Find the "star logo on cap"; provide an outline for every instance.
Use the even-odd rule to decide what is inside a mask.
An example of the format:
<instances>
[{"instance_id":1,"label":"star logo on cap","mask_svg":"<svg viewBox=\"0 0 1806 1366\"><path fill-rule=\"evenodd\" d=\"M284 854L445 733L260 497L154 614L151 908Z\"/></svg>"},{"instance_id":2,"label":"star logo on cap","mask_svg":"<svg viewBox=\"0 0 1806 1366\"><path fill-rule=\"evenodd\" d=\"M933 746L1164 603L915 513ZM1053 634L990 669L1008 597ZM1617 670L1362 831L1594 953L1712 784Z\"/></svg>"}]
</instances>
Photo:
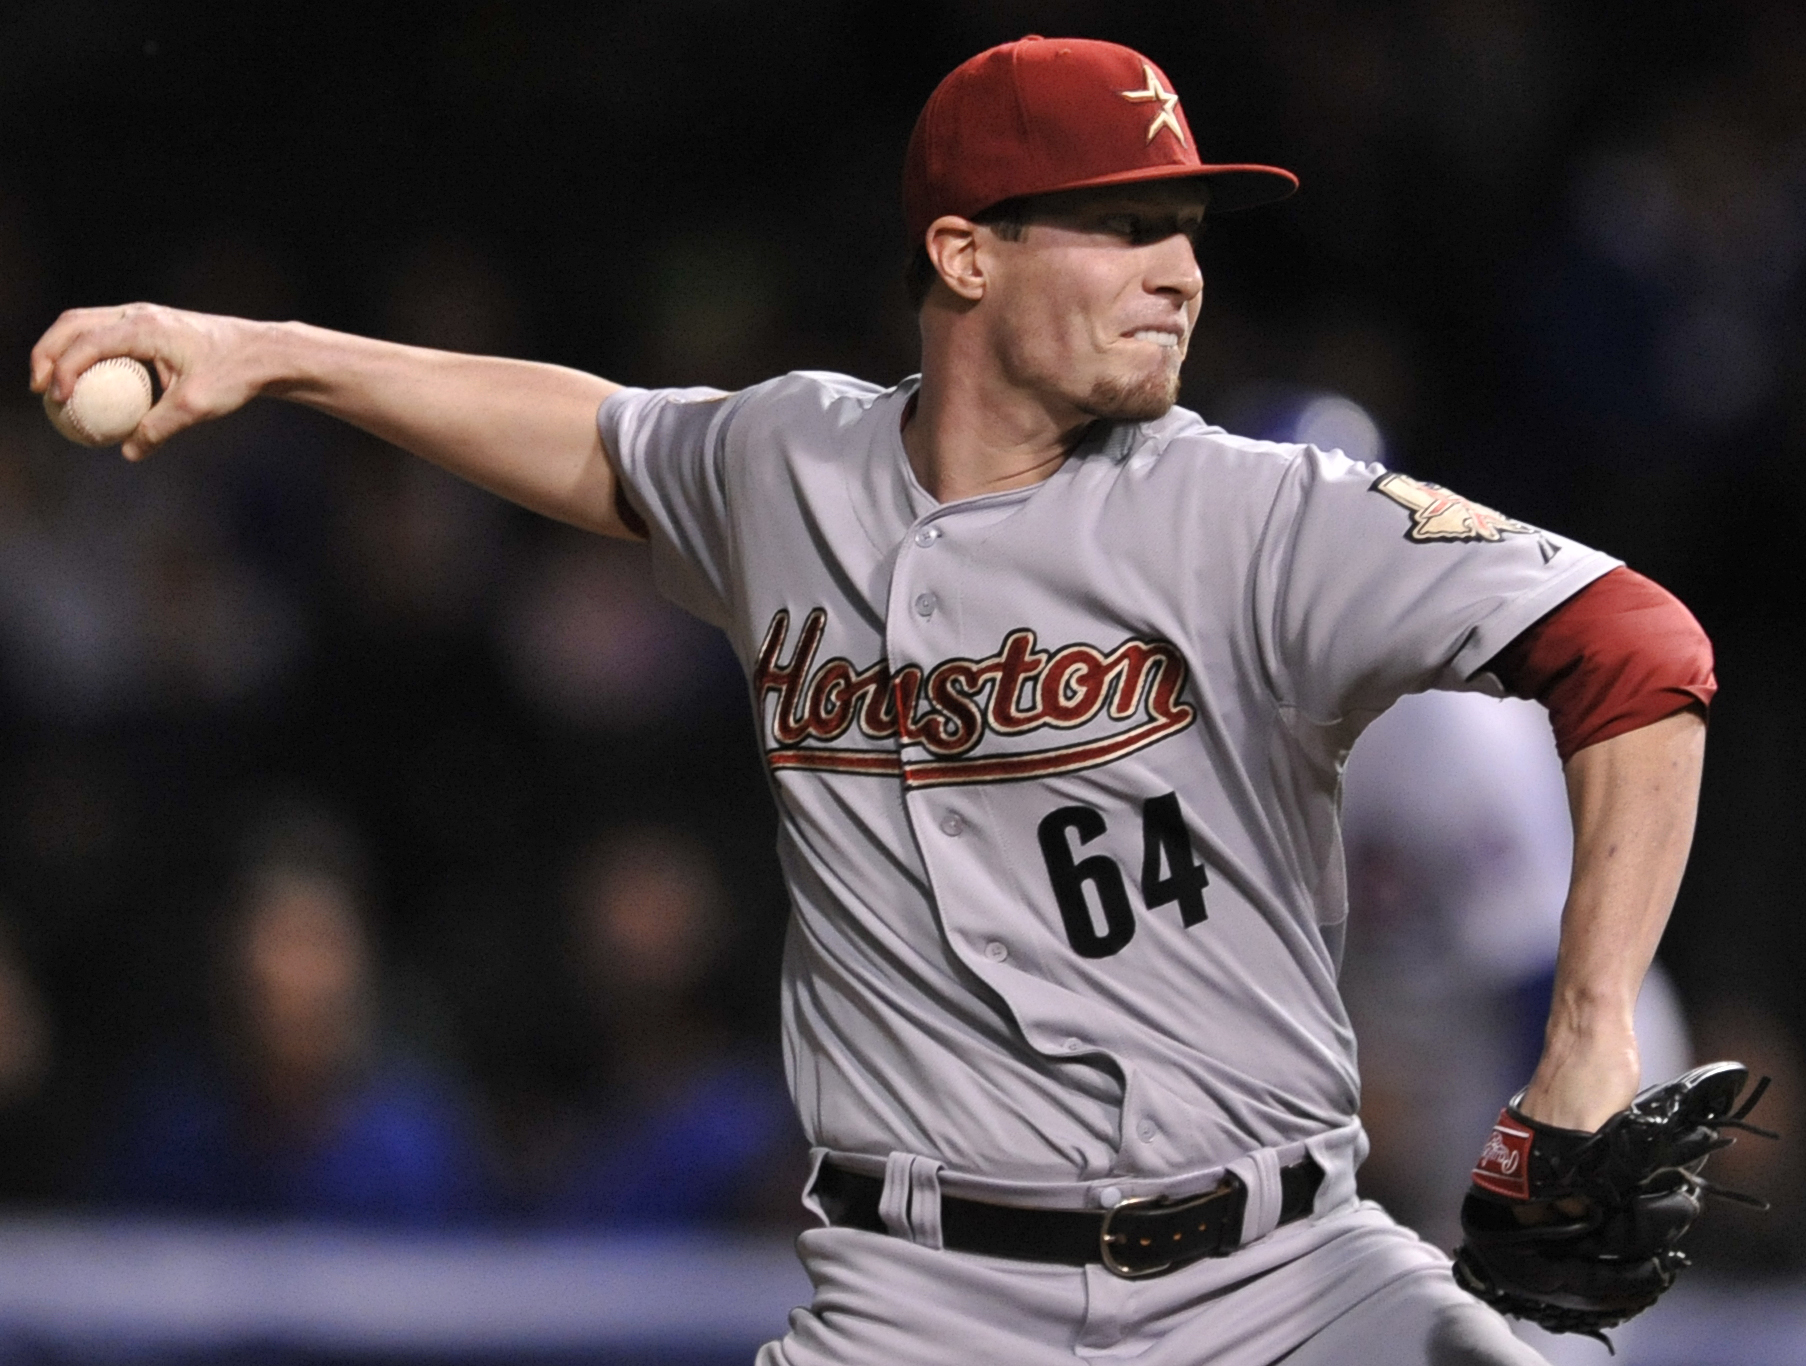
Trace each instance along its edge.
<instances>
[{"instance_id":1,"label":"star logo on cap","mask_svg":"<svg viewBox=\"0 0 1806 1366\"><path fill-rule=\"evenodd\" d=\"M1143 89L1117 92L1125 99L1136 102L1157 101L1162 107L1148 128L1147 141L1151 142L1163 127L1170 130L1183 146L1186 140L1177 116L1178 96L1161 85L1158 75L1149 63L1143 62L1143 69L1147 84Z\"/></svg>"}]
</instances>

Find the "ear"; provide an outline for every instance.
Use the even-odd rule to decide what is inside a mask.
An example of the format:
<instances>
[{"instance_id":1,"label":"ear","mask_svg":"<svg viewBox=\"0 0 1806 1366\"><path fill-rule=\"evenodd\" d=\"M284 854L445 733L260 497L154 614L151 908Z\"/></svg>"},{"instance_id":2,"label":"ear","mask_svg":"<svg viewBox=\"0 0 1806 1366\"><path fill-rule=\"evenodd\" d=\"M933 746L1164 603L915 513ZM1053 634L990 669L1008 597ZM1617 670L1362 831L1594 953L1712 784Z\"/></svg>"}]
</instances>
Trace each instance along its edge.
<instances>
[{"instance_id":1,"label":"ear","mask_svg":"<svg viewBox=\"0 0 1806 1366\"><path fill-rule=\"evenodd\" d=\"M977 228L970 220L954 215L946 215L933 221L926 232L925 249L943 284L959 298L969 303L976 303L985 294L986 280L979 258Z\"/></svg>"}]
</instances>

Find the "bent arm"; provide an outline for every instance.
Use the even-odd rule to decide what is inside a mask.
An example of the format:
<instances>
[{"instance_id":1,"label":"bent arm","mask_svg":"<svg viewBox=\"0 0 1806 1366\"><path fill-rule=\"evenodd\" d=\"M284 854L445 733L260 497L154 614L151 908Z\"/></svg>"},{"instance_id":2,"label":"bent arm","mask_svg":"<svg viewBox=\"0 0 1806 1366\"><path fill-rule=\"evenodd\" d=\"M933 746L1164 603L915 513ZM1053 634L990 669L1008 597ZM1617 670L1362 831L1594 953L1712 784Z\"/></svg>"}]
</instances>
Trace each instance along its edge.
<instances>
[{"instance_id":1,"label":"bent arm","mask_svg":"<svg viewBox=\"0 0 1806 1366\"><path fill-rule=\"evenodd\" d=\"M1576 844L1544 1051L1521 1106L1528 1117L1563 1128L1592 1130L1635 1096L1641 1069L1631 1020L1638 993L1662 933L1686 864L1696 810L1704 746L1704 712L1716 692L1710 641L1680 601L1643 576L1621 566L1598 579L1518 637L1488 665L1510 692L1545 704L1565 770Z\"/></svg>"},{"instance_id":2,"label":"bent arm","mask_svg":"<svg viewBox=\"0 0 1806 1366\"><path fill-rule=\"evenodd\" d=\"M131 355L156 366L165 392L122 448L128 459L142 459L182 429L227 414L258 395L287 399L338 417L504 497L547 515L602 534L632 536L617 504L617 479L595 423L597 407L621 386L575 370L545 364L444 352L363 338L298 323L269 323L191 313L149 305L77 310L64 314L33 349L31 387L64 397L86 367L104 356Z\"/></svg>"},{"instance_id":3,"label":"bent arm","mask_svg":"<svg viewBox=\"0 0 1806 1366\"><path fill-rule=\"evenodd\" d=\"M1574 871L1563 916L1552 1003L1542 1057L1520 1107L1531 1118L1567 1129L1591 1130L1628 1103L1637 1090L1640 1066L1632 1019L1636 999L1678 891L1692 836L1703 760L1705 720L1690 709L1577 751L1566 763L1566 777L1575 831Z\"/></svg>"}]
</instances>

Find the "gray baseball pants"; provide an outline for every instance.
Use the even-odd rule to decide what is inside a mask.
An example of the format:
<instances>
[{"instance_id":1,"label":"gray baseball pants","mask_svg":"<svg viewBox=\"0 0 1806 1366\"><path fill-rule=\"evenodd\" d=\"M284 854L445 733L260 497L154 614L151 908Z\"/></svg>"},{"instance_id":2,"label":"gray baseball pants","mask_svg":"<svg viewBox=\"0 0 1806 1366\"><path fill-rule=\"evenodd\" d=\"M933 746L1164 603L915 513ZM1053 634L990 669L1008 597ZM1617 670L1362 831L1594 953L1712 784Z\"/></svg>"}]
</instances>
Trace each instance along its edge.
<instances>
[{"instance_id":1,"label":"gray baseball pants","mask_svg":"<svg viewBox=\"0 0 1806 1366\"><path fill-rule=\"evenodd\" d=\"M799 1252L816 1290L811 1306L792 1312L789 1334L761 1349L756 1366L991 1366L1071 1366L1085 1362L1131 1361L1144 1366L1546 1366L1545 1358L1512 1336L1503 1318L1455 1286L1445 1257L1369 1202L1283 1228L1226 1258L1206 1259L1166 1276L1130 1282L1104 1270L998 1259L920 1246L905 1239L848 1228L811 1229L799 1238Z\"/></svg>"}]
</instances>

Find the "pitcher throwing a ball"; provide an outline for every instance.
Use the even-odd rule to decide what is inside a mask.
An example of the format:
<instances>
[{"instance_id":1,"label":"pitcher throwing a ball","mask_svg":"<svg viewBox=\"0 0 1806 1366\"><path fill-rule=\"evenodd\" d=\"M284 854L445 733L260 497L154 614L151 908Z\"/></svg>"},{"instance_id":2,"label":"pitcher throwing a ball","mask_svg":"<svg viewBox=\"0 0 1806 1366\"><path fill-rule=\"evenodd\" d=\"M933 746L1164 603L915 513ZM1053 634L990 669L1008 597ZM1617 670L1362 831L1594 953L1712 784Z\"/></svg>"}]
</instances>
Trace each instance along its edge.
<instances>
[{"instance_id":1,"label":"pitcher throwing a ball","mask_svg":"<svg viewBox=\"0 0 1806 1366\"><path fill-rule=\"evenodd\" d=\"M1562 1228L1549 1171L1631 1101L1639 1069L1630 1011L1674 897L1691 835L1712 674L1709 644L1679 602L1603 554L1421 482L1325 451L1235 438L1174 405L1203 287L1193 242L1207 215L1283 198L1297 182L1273 167L1205 164L1172 82L1147 58L1111 43L1029 38L979 54L944 79L924 108L905 157L904 198L922 340L921 374L891 389L821 372L790 374L742 391L633 389L553 366L425 351L322 331L134 306L67 313L33 352L32 385L60 396L93 361L123 354L154 363L167 389L124 446L131 458L263 394L334 414L523 505L599 533L649 539L662 590L726 632L747 672L781 821L779 852L793 903L781 1003L789 1081L816 1159L804 1200L821 1222L799 1242L817 1297L759 1357L766 1366L1044 1365L1100 1357L1169 1364L1536 1362L1483 1296L1535 1317L1490 1280L1521 1265L1479 1256L1458 1285L1449 1260L1354 1194L1363 1152L1354 1046L1335 986L1345 907L1337 812L1339 765L1364 725L1403 693L1433 687L1535 695L1550 706L1567 768L1578 846L1545 1054L1486 1155L1528 1169L1475 1187L1512 1227ZM1667 1146L1662 1246L1611 1254L1658 1292L1673 1275L1672 1241L1698 1208L1695 1146ZM1716 1072L1682 1107L1695 1129L1727 1119L1740 1077ZM1590 1244L1570 1240L1532 1266L1605 1265ZM1640 1303L1568 1325L1613 1323Z\"/></svg>"}]
</instances>

